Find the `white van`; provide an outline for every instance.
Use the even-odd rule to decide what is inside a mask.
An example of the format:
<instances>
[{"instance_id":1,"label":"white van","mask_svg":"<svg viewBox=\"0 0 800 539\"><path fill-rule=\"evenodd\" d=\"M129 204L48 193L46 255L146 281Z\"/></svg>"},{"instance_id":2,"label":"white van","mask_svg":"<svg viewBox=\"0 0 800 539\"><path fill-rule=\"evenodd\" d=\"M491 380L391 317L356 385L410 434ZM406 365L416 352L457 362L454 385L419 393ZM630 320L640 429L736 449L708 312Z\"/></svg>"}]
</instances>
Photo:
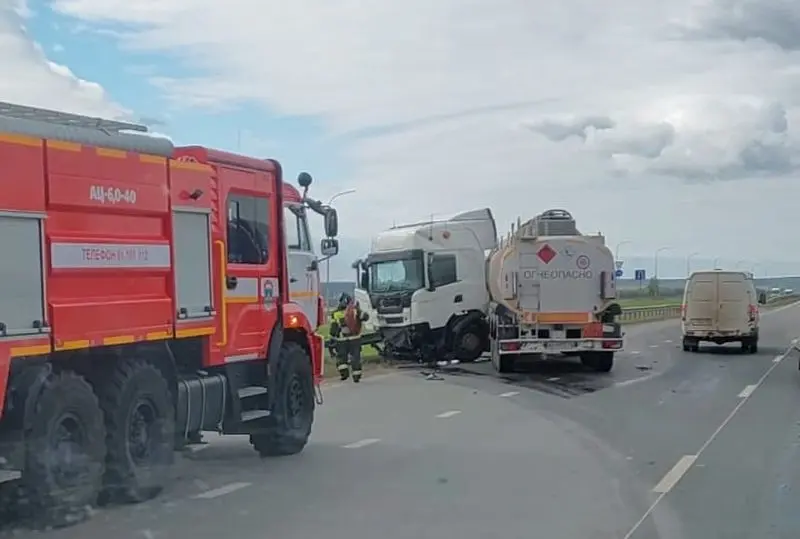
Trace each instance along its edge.
<instances>
[{"instance_id":1,"label":"white van","mask_svg":"<svg viewBox=\"0 0 800 539\"><path fill-rule=\"evenodd\" d=\"M759 323L759 298L751 275L740 271L711 270L693 272L686 282L681 314L683 343L683 351L698 352L701 340L720 344L739 341L743 352L756 353L758 349Z\"/></svg>"}]
</instances>

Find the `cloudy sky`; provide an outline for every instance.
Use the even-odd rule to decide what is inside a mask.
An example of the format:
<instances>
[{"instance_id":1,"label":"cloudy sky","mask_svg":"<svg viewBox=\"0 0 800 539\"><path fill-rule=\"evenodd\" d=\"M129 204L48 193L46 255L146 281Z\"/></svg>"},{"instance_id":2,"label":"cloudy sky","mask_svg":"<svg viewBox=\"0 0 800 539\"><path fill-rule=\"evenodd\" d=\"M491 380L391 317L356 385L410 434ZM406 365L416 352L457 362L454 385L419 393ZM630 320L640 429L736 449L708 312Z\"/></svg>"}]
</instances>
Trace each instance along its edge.
<instances>
[{"instance_id":1,"label":"cloudy sky","mask_svg":"<svg viewBox=\"0 0 800 539\"><path fill-rule=\"evenodd\" d=\"M505 230L509 222L558 206L572 211L584 231L602 231L628 264L652 271L654 250L662 247L661 272L681 277L692 252L694 267L718 262L770 274L800 273L800 54L800 2L789 0L563 0L559 2L536 0L291 0L0 0L1 100L142 120L181 143L198 143L281 160L292 177L305 168L316 177L315 192L322 199L349 188L357 192L337 199L342 229L342 253L332 265L334 278L350 276L349 263L367 250L370 236L391 224L459 210L490 206Z\"/></svg>"}]
</instances>

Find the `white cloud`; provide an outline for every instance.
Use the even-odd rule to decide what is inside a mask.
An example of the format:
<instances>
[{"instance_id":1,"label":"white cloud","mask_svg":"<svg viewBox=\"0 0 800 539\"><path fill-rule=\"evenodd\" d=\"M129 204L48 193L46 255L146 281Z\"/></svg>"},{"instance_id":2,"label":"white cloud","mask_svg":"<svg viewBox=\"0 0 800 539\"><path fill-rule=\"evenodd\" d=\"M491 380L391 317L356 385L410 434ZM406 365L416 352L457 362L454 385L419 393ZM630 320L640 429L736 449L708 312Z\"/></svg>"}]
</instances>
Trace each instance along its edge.
<instances>
[{"instance_id":1,"label":"white cloud","mask_svg":"<svg viewBox=\"0 0 800 539\"><path fill-rule=\"evenodd\" d=\"M4 51L0 57L0 70L5 74L0 81L0 100L21 104L49 108L76 113L115 117L124 115L126 111L109 100L102 87L95 83L81 79L73 74L69 68L48 60L40 46L31 41L24 28L25 19L33 14L24 0L15 0L0 8L0 50Z\"/></svg>"},{"instance_id":2,"label":"white cloud","mask_svg":"<svg viewBox=\"0 0 800 539\"><path fill-rule=\"evenodd\" d=\"M736 259L744 249L748 256L800 261L800 253L782 247L797 244L797 141L800 74L791 37L800 35L800 21L790 0L720 0L661 2L654 0L612 0L602 3L585 0L424 0L394 1L260 0L54 0L61 12L120 36L123 45L132 49L170 52L201 74L192 80L170 78L166 72L153 81L179 103L209 107L253 99L283 114L319 114L333 134L348 135L347 155L355 173L342 187L355 187L359 193L339 199L343 233L360 239L393 222L465 208L492 206L503 223L553 207L566 207L575 213L583 230L602 229L612 241L633 240L628 249L646 254L659 245Z\"/></svg>"}]
</instances>

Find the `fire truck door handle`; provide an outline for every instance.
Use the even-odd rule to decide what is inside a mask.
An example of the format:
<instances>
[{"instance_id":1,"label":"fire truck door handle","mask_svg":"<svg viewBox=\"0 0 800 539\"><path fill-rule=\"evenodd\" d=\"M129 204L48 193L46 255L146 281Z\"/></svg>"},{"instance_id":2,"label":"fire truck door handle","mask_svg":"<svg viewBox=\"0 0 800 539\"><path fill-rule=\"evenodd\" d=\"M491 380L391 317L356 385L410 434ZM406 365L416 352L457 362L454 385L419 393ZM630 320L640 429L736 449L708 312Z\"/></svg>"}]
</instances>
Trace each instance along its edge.
<instances>
[{"instance_id":1,"label":"fire truck door handle","mask_svg":"<svg viewBox=\"0 0 800 539\"><path fill-rule=\"evenodd\" d=\"M459 294L454 297L454 303L461 303L463 300L463 295L461 294Z\"/></svg>"},{"instance_id":2,"label":"fire truck door handle","mask_svg":"<svg viewBox=\"0 0 800 539\"><path fill-rule=\"evenodd\" d=\"M236 276L229 276L227 277L226 278L226 285L227 289L232 290L236 288L238 283L238 280Z\"/></svg>"}]
</instances>

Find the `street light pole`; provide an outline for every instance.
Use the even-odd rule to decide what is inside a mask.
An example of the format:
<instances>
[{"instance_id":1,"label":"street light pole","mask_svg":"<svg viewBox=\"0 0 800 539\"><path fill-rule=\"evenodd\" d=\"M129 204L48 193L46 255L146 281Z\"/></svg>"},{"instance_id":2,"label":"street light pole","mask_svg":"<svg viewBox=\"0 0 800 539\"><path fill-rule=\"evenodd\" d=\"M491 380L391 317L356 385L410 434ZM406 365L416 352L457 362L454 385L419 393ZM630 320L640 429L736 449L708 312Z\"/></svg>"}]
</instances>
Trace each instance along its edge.
<instances>
[{"instance_id":1,"label":"street light pole","mask_svg":"<svg viewBox=\"0 0 800 539\"><path fill-rule=\"evenodd\" d=\"M691 261L692 257L693 257L700 254L699 252L694 252L690 254L689 254L686 259L686 271L687 279L691 273Z\"/></svg>"},{"instance_id":2,"label":"street light pole","mask_svg":"<svg viewBox=\"0 0 800 539\"><path fill-rule=\"evenodd\" d=\"M329 286L330 282L330 257L326 261L326 269L325 292L326 300L329 299L330 290ZM331 206L334 200L342 196L343 196L357 192L355 189L347 189L342 191L338 192L331 196L327 203L328 206Z\"/></svg>"},{"instance_id":3,"label":"street light pole","mask_svg":"<svg viewBox=\"0 0 800 539\"><path fill-rule=\"evenodd\" d=\"M671 249L667 246L659 248L655 251L654 258L654 274L656 290L657 297L660 293L658 273L659 267L658 263L659 261L659 254L664 251Z\"/></svg>"},{"instance_id":4,"label":"street light pole","mask_svg":"<svg viewBox=\"0 0 800 539\"><path fill-rule=\"evenodd\" d=\"M714 269L718 269L719 267L719 263L720 257L716 257L714 260L714 264L713 262Z\"/></svg>"},{"instance_id":5,"label":"street light pole","mask_svg":"<svg viewBox=\"0 0 800 539\"><path fill-rule=\"evenodd\" d=\"M631 240L623 240L616 244L615 253L615 261L619 260L619 251L621 246L633 243Z\"/></svg>"},{"instance_id":6,"label":"street light pole","mask_svg":"<svg viewBox=\"0 0 800 539\"><path fill-rule=\"evenodd\" d=\"M655 251L654 258L654 276L657 281L658 277L659 259L659 254L664 251L671 249L671 247L665 247L667 246L659 248Z\"/></svg>"}]
</instances>

